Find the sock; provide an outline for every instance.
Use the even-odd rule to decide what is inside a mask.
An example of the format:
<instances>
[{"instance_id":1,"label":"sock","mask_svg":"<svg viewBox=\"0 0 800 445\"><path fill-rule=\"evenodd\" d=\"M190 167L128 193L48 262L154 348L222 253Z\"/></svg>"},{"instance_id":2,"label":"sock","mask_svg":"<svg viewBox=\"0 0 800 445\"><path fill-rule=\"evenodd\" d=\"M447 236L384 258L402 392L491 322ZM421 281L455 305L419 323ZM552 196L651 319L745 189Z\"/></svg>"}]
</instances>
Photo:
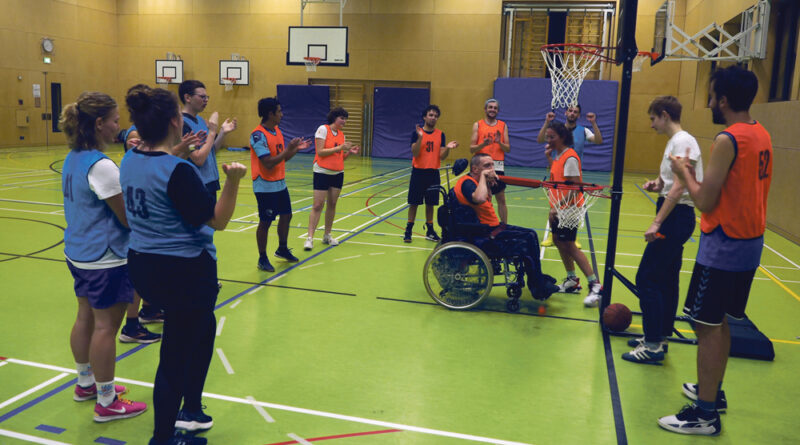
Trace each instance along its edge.
<instances>
[{"instance_id":1,"label":"sock","mask_svg":"<svg viewBox=\"0 0 800 445\"><path fill-rule=\"evenodd\" d=\"M413 227L414 223L413 221L408 221L407 224L406 228L408 229Z\"/></svg>"},{"instance_id":2,"label":"sock","mask_svg":"<svg viewBox=\"0 0 800 445\"><path fill-rule=\"evenodd\" d=\"M279 250L284 250L288 249L288 241L282 241L284 242L279 242Z\"/></svg>"},{"instance_id":3,"label":"sock","mask_svg":"<svg viewBox=\"0 0 800 445\"><path fill-rule=\"evenodd\" d=\"M708 402L702 400L698 398L694 404L703 412L701 414L703 418L711 418L715 409L715 401Z\"/></svg>"},{"instance_id":4,"label":"sock","mask_svg":"<svg viewBox=\"0 0 800 445\"><path fill-rule=\"evenodd\" d=\"M128 329L133 329L137 328L139 323L138 316L138 315L134 317L126 317L126 321L125 328Z\"/></svg>"},{"instance_id":5,"label":"sock","mask_svg":"<svg viewBox=\"0 0 800 445\"><path fill-rule=\"evenodd\" d=\"M95 382L94 376L91 370L91 367L89 363L79 363L75 362L76 368L78 375L78 380L77 384L82 387L88 387L94 384Z\"/></svg>"},{"instance_id":6,"label":"sock","mask_svg":"<svg viewBox=\"0 0 800 445\"><path fill-rule=\"evenodd\" d=\"M597 278L598 277L594 274L587 276L587 279L590 283L598 281Z\"/></svg>"},{"instance_id":7,"label":"sock","mask_svg":"<svg viewBox=\"0 0 800 445\"><path fill-rule=\"evenodd\" d=\"M97 399L100 404L105 407L109 406L114 400L116 396L114 386L114 380L107 382L97 382Z\"/></svg>"},{"instance_id":8,"label":"sock","mask_svg":"<svg viewBox=\"0 0 800 445\"><path fill-rule=\"evenodd\" d=\"M568 270L567 273L567 278L576 278L577 276L574 270Z\"/></svg>"},{"instance_id":9,"label":"sock","mask_svg":"<svg viewBox=\"0 0 800 445\"><path fill-rule=\"evenodd\" d=\"M648 349L652 351L656 351L659 347L660 346L660 342L649 342L645 341L644 344Z\"/></svg>"},{"instance_id":10,"label":"sock","mask_svg":"<svg viewBox=\"0 0 800 445\"><path fill-rule=\"evenodd\" d=\"M259 259L265 259L267 257L266 252L266 251L262 252L259 252Z\"/></svg>"}]
</instances>

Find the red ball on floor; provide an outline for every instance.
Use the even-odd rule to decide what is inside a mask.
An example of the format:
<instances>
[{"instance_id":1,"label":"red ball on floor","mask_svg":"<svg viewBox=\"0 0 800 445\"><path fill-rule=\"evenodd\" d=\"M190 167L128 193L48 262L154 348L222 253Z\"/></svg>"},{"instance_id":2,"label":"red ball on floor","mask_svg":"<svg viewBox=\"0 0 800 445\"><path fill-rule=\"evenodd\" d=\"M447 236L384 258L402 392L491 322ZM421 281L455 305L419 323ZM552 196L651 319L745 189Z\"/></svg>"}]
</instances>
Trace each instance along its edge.
<instances>
[{"instance_id":1,"label":"red ball on floor","mask_svg":"<svg viewBox=\"0 0 800 445\"><path fill-rule=\"evenodd\" d=\"M632 319L632 314L630 309L622 303L612 303L604 310L602 318L604 326L615 332L622 332L630 326Z\"/></svg>"}]
</instances>

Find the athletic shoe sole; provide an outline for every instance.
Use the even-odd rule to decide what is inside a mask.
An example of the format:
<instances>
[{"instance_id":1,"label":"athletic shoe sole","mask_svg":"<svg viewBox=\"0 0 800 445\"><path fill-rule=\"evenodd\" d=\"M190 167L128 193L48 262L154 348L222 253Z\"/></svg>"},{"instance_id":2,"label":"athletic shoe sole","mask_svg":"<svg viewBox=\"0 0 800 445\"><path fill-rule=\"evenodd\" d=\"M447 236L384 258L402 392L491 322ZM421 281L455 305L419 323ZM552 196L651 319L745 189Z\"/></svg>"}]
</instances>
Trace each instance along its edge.
<instances>
[{"instance_id":1,"label":"athletic shoe sole","mask_svg":"<svg viewBox=\"0 0 800 445\"><path fill-rule=\"evenodd\" d=\"M187 431L195 431L208 430L213 427L213 421L205 423L198 422L194 421L187 421L177 420L175 423L175 428Z\"/></svg>"},{"instance_id":2,"label":"athletic shoe sole","mask_svg":"<svg viewBox=\"0 0 800 445\"><path fill-rule=\"evenodd\" d=\"M157 342L161 340L161 336L156 338L142 339L144 338L131 337L124 334L120 334L119 341L123 343L130 343L149 344Z\"/></svg>"},{"instance_id":3,"label":"athletic shoe sole","mask_svg":"<svg viewBox=\"0 0 800 445\"><path fill-rule=\"evenodd\" d=\"M292 262L292 263L300 261L299 260L299 259L293 256L291 257L284 256L276 252L275 254L274 252L274 256L280 259L282 259L288 262Z\"/></svg>"}]
</instances>

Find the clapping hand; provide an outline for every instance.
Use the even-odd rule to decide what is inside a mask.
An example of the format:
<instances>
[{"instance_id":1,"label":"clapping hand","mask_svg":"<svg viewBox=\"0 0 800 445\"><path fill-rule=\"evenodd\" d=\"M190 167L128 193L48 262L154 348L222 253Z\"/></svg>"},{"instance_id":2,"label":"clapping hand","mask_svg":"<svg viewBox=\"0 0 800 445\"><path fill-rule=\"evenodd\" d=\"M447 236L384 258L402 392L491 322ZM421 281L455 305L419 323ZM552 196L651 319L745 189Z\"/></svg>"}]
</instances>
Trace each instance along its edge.
<instances>
[{"instance_id":1,"label":"clapping hand","mask_svg":"<svg viewBox=\"0 0 800 445\"><path fill-rule=\"evenodd\" d=\"M223 164L222 167L223 171L226 175L229 180L238 180L242 178L247 172L247 168L243 164L236 162L232 162L229 164Z\"/></svg>"}]
</instances>

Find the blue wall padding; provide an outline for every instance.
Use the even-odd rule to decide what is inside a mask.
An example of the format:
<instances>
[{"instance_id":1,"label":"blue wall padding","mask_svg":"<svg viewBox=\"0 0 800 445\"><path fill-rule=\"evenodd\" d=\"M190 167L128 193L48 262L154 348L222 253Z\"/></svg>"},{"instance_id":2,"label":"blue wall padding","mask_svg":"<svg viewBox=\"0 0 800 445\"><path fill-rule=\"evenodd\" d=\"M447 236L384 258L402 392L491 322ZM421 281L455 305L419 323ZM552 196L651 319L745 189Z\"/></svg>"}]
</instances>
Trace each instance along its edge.
<instances>
[{"instance_id":1,"label":"blue wall padding","mask_svg":"<svg viewBox=\"0 0 800 445\"><path fill-rule=\"evenodd\" d=\"M508 123L511 150L506 156L506 165L532 167L547 167L547 161L544 154L544 143L536 142L538 133L545 120L546 113L551 111L551 81L546 78L498 78L494 84L494 97L499 101L500 107L498 118ZM612 167L612 155L616 117L618 81L585 80L579 95L579 102L583 111L577 123L592 129L585 116L589 112L594 112L597 116L597 122L603 136L603 143L598 145L587 142L582 163L583 170L600 171L610 171ZM555 110L557 121L565 122L564 108ZM633 118L647 119L646 115Z\"/></svg>"},{"instance_id":2,"label":"blue wall padding","mask_svg":"<svg viewBox=\"0 0 800 445\"><path fill-rule=\"evenodd\" d=\"M311 141L310 147L302 152L314 152L314 134L319 126L325 124L327 115L330 110L330 91L328 86L322 85L277 85L277 97L280 103L283 114L283 118L279 126L287 144L295 137L302 137Z\"/></svg>"},{"instance_id":3,"label":"blue wall padding","mask_svg":"<svg viewBox=\"0 0 800 445\"><path fill-rule=\"evenodd\" d=\"M411 137L416 125L422 125L422 112L430 102L430 89L410 88L396 88L380 87L374 89L374 106L372 156L378 157L411 159Z\"/></svg>"}]
</instances>

